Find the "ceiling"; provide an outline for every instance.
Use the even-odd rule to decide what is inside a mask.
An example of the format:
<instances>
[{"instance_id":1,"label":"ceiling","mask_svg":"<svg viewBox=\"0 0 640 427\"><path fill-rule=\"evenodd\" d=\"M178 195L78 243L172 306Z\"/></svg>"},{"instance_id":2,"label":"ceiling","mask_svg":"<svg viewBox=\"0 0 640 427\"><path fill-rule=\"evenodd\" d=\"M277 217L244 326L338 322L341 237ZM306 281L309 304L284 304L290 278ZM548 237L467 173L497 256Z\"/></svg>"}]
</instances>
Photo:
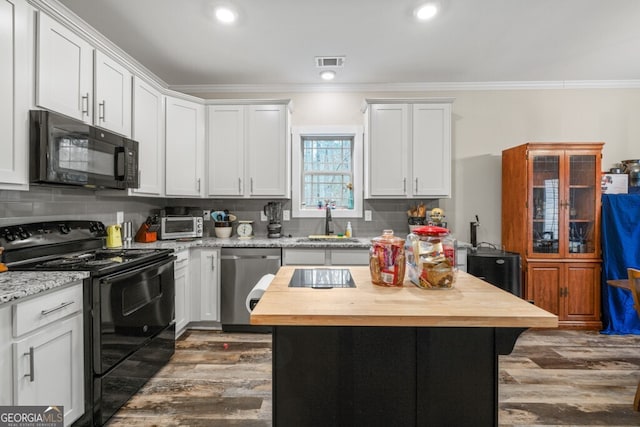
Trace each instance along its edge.
<instances>
[{"instance_id":1,"label":"ceiling","mask_svg":"<svg viewBox=\"0 0 640 427\"><path fill-rule=\"evenodd\" d=\"M428 22L417 22L411 14L418 2L409 0L224 0L239 11L239 21L233 25L222 25L213 19L213 8L220 0L59 0L65 5L172 87L190 86L295 85L323 85L314 60L316 56L344 55L347 59L331 85L396 85L422 83L462 84L490 82L639 81L640 72L640 0L440 0L440 14Z\"/></svg>"}]
</instances>

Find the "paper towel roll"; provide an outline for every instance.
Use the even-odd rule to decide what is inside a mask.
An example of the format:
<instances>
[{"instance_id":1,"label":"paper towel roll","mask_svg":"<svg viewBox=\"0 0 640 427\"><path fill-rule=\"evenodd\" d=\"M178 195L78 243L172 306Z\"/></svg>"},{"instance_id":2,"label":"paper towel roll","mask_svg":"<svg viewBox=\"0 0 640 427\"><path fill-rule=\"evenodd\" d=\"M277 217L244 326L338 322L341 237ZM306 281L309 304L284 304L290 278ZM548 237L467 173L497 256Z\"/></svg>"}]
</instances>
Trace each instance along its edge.
<instances>
[{"instance_id":1,"label":"paper towel roll","mask_svg":"<svg viewBox=\"0 0 640 427\"><path fill-rule=\"evenodd\" d=\"M274 278L274 274L267 274L261 277L261 278L249 293L246 299L246 307L249 313L251 313L250 302L253 299L260 299L266 289Z\"/></svg>"}]
</instances>

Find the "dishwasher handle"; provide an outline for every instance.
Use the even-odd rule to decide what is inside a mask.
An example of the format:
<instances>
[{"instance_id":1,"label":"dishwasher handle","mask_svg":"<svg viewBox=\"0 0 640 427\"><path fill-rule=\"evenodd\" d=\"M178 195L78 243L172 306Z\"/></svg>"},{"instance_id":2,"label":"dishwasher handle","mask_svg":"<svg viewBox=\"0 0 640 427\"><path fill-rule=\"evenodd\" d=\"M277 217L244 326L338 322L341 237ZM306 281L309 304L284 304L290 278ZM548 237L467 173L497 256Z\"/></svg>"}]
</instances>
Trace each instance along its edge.
<instances>
[{"instance_id":1,"label":"dishwasher handle","mask_svg":"<svg viewBox=\"0 0 640 427\"><path fill-rule=\"evenodd\" d=\"M219 258L222 260L231 260L252 259L265 259L280 260L282 256L276 255L223 255Z\"/></svg>"}]
</instances>

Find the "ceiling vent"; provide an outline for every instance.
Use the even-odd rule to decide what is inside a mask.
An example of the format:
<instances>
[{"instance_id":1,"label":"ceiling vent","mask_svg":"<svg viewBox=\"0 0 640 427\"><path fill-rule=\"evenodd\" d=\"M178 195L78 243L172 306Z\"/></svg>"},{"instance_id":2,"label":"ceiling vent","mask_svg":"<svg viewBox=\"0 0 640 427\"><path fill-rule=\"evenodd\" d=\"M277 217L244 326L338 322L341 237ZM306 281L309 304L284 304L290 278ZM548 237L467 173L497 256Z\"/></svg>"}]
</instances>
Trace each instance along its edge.
<instances>
[{"instance_id":1,"label":"ceiling vent","mask_svg":"<svg viewBox=\"0 0 640 427\"><path fill-rule=\"evenodd\" d=\"M344 56L334 56L330 57L315 57L316 67L321 68L328 68L343 67L345 59Z\"/></svg>"}]
</instances>

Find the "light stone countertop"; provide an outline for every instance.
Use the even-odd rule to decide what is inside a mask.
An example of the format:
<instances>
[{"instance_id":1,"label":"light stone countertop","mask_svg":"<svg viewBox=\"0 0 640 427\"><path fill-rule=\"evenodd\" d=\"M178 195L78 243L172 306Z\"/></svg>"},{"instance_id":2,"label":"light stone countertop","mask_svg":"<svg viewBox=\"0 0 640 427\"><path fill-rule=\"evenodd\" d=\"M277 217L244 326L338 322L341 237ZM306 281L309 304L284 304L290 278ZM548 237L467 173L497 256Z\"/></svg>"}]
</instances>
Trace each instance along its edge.
<instances>
[{"instance_id":1,"label":"light stone countertop","mask_svg":"<svg viewBox=\"0 0 640 427\"><path fill-rule=\"evenodd\" d=\"M0 306L6 303L12 302L18 299L30 296L56 288L64 286L76 281L81 280L89 276L89 272L53 272L49 271L45 272L28 272L8 271L0 274Z\"/></svg>"},{"instance_id":2,"label":"light stone countertop","mask_svg":"<svg viewBox=\"0 0 640 427\"><path fill-rule=\"evenodd\" d=\"M230 247L235 248L248 247L271 248L334 248L338 249L351 248L368 249L371 245L371 237L358 237L337 239L328 241L322 240L310 240L304 237L294 237L270 238L257 236L249 239L241 239L234 236L229 238L221 238L209 237L187 241L170 240L158 241L151 243L140 243L134 242L131 247L134 248L168 248L177 251L196 247Z\"/></svg>"},{"instance_id":3,"label":"light stone countertop","mask_svg":"<svg viewBox=\"0 0 640 427\"><path fill-rule=\"evenodd\" d=\"M202 247L207 248L238 247L283 248L331 248L342 249L346 248L365 249L370 247L372 238L349 238L326 241L311 241L303 237L279 238L256 237L248 239L240 239L234 236L226 239L210 237L188 241L167 240L150 243L140 243L134 242L130 247L135 249L146 248L160 248L178 251ZM0 305L66 285L72 282L83 279L89 276L89 272L53 272L49 271L43 272L30 272L8 271L0 274Z\"/></svg>"}]
</instances>

